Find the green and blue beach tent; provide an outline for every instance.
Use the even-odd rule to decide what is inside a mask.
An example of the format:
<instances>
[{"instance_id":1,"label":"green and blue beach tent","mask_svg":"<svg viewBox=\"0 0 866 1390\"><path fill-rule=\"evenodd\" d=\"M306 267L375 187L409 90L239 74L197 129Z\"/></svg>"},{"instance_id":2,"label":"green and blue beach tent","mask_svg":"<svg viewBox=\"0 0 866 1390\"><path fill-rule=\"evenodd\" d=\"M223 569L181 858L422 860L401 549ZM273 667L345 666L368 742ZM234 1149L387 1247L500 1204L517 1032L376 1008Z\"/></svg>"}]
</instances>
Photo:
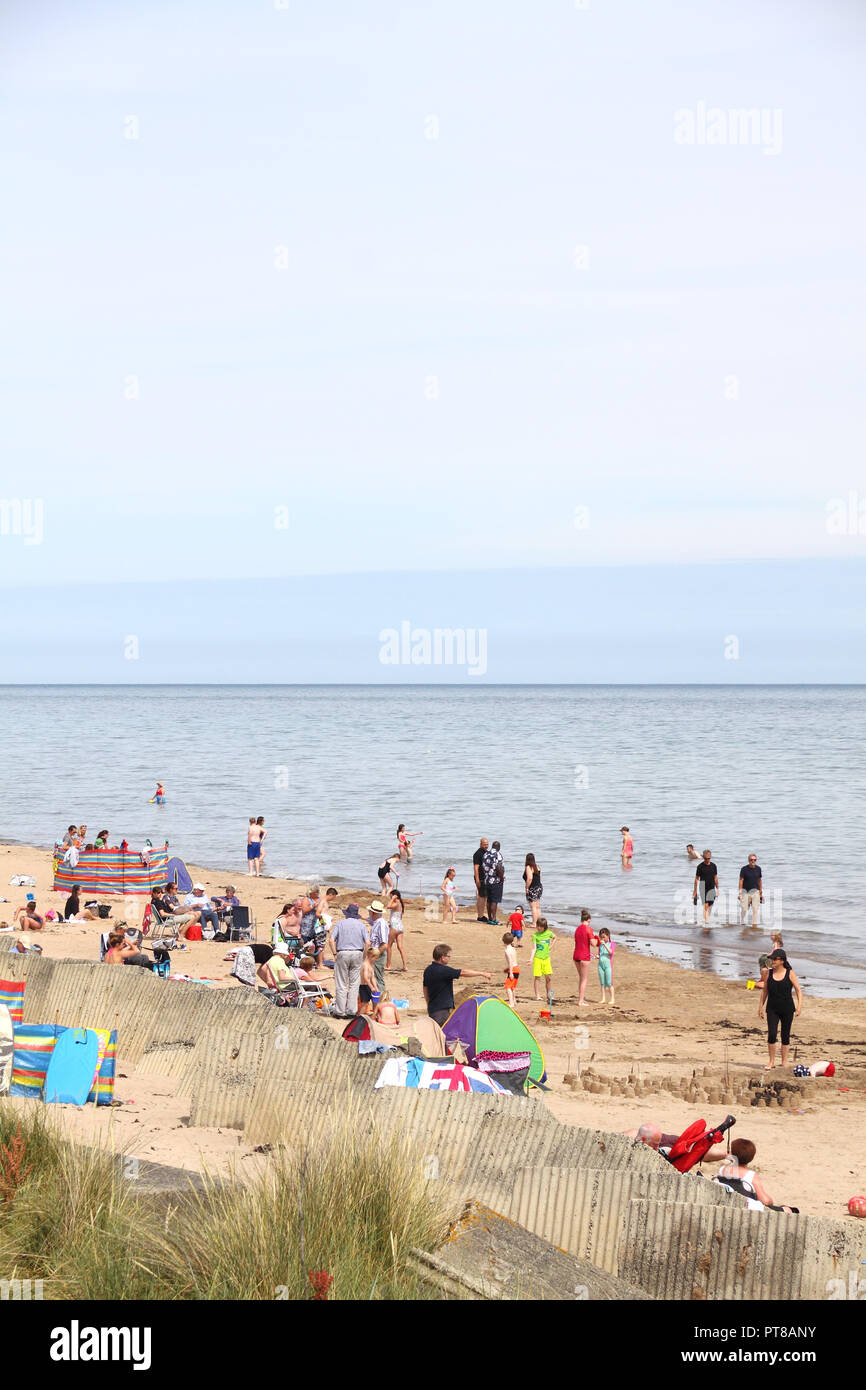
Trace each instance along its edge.
<instances>
[{"instance_id":1,"label":"green and blue beach tent","mask_svg":"<svg viewBox=\"0 0 866 1390\"><path fill-rule=\"evenodd\" d=\"M485 1062L484 1070L489 1070L494 1059L498 1057L504 1061L500 1071L510 1070L506 1058L521 1054L530 1054L528 1082L541 1084L547 1079L543 1053L533 1034L517 1013L497 996L472 997L455 1008L442 1026L447 1042L461 1041L466 1051L469 1066L477 1065L476 1058Z\"/></svg>"}]
</instances>

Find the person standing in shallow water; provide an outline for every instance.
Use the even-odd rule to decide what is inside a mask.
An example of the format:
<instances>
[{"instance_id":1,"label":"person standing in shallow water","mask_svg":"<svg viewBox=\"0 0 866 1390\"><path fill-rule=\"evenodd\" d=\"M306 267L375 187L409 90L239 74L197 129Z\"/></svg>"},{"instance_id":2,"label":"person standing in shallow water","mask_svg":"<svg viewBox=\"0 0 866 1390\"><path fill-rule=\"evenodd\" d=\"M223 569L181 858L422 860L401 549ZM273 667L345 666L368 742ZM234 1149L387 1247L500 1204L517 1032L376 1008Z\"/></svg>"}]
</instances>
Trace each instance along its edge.
<instances>
[{"instance_id":1,"label":"person standing in shallow water","mask_svg":"<svg viewBox=\"0 0 866 1390\"><path fill-rule=\"evenodd\" d=\"M265 865L266 851L265 840L267 839L268 833L264 825L264 816L258 816L256 823L259 832L260 846L260 872L264 871Z\"/></svg>"},{"instance_id":2,"label":"person standing in shallow water","mask_svg":"<svg viewBox=\"0 0 866 1390\"><path fill-rule=\"evenodd\" d=\"M260 875L260 865L261 847L256 818L251 816L249 819L247 848L248 870L249 876Z\"/></svg>"},{"instance_id":3,"label":"person standing in shallow water","mask_svg":"<svg viewBox=\"0 0 866 1390\"><path fill-rule=\"evenodd\" d=\"M634 850L633 841L632 837L627 826L622 826L621 831L623 838L621 848L621 855L622 867L625 869L633 867L631 862Z\"/></svg>"},{"instance_id":4,"label":"person standing in shallow water","mask_svg":"<svg viewBox=\"0 0 866 1390\"><path fill-rule=\"evenodd\" d=\"M746 917L750 908L752 912L752 927L758 927L761 906L763 902L763 892L762 871L755 854L750 854L746 865L741 868L738 885L738 895L742 926L746 925Z\"/></svg>"},{"instance_id":5,"label":"person standing in shallow water","mask_svg":"<svg viewBox=\"0 0 866 1390\"><path fill-rule=\"evenodd\" d=\"M716 864L712 861L712 851L706 848L702 853L702 862L698 865L695 876L693 888L693 899L696 904L699 896L703 905L704 923L708 925L710 913L718 892L718 872Z\"/></svg>"}]
</instances>

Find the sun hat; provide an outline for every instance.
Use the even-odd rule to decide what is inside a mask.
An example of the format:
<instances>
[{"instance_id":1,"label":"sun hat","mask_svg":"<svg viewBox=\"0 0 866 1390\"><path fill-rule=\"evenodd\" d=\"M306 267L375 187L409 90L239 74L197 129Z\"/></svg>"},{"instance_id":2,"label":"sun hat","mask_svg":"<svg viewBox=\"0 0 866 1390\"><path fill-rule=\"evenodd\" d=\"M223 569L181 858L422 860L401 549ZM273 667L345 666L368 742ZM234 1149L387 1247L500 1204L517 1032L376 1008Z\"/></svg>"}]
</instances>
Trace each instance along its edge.
<instances>
[{"instance_id":1,"label":"sun hat","mask_svg":"<svg viewBox=\"0 0 866 1390\"><path fill-rule=\"evenodd\" d=\"M201 883L196 883L192 885L193 891L204 891L204 885Z\"/></svg>"},{"instance_id":2,"label":"sun hat","mask_svg":"<svg viewBox=\"0 0 866 1390\"><path fill-rule=\"evenodd\" d=\"M358 918L359 914L359 909L357 904L351 902L344 910L344 916L348 918Z\"/></svg>"},{"instance_id":3,"label":"sun hat","mask_svg":"<svg viewBox=\"0 0 866 1390\"><path fill-rule=\"evenodd\" d=\"M370 903L370 910L380 912L384 911L384 904L380 900L376 899Z\"/></svg>"}]
</instances>

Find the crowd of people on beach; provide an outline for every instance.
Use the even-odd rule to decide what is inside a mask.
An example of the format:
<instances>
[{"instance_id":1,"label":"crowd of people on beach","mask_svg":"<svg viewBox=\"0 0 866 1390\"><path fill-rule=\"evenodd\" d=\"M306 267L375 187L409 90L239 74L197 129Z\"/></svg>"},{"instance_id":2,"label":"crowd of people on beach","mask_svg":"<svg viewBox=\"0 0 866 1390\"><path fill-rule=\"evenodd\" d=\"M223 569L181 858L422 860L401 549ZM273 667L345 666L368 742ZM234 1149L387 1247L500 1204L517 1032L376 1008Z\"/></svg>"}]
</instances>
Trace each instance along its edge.
<instances>
[{"instance_id":1,"label":"crowd of people on beach","mask_svg":"<svg viewBox=\"0 0 866 1390\"><path fill-rule=\"evenodd\" d=\"M380 893L365 909L351 902L339 914L334 910L338 889L313 887L284 904L272 923L269 941L241 940L233 954L232 975L245 986L261 985L276 1002L313 1000L333 1017L351 1019L359 1014L384 1027L398 1028L401 1015L387 988L386 973L407 971L404 924L405 903L399 888L399 866L412 860L417 833L398 825L396 849L378 866ZM527 941L535 1003L542 1005L541 1018L550 1018L554 1000L554 959L561 936L542 913L542 869L532 852L525 853L521 876L523 900L503 919L505 864L500 841L482 837L472 859L476 922L503 928L502 988L509 1007L518 1009L523 941ZM142 925L109 924L101 934L101 957L106 964L153 969L160 952L147 953L145 937L173 933L176 940L230 940L233 915L243 909L234 884L211 896L198 881L184 895L170 882L152 889ZM793 1021L802 1012L802 986L787 957L780 932L772 932L772 949L759 957L758 1018L766 1018L769 1067L774 1067L781 1034L781 1065L787 1066ZM577 979L577 1008L585 1008L592 961L596 962L601 1005L616 1005L613 971L615 946L609 927L593 930L591 911L583 907L574 935L572 957ZM443 942L436 945L421 978L426 1014L441 1026L454 1008L454 983L467 978L492 983L493 971L452 963L453 947ZM22 931L17 949L40 951L32 937L52 921L99 922L111 909L74 886L61 911L40 912L33 892L15 912L12 923ZM717 1180L745 1197L754 1208L793 1211L775 1204L751 1167L756 1146L741 1138L726 1152L707 1156L724 1158ZM708 923L719 894L718 868L708 848L699 855L689 843L686 856L696 864L692 893ZM764 896L763 875L755 854L749 854L737 880L742 922L757 928ZM59 847L65 855L79 849L129 849L126 839L113 847L107 828L88 840L86 824L69 826ZM249 876L264 873L266 830L263 816L249 818L247 854ZM446 869L441 884L441 921L452 926L459 923L456 866ZM649 1121L630 1134L664 1153L675 1137ZM627 826L622 826L620 853L623 870L632 868L634 840Z\"/></svg>"},{"instance_id":2,"label":"crowd of people on beach","mask_svg":"<svg viewBox=\"0 0 866 1390\"><path fill-rule=\"evenodd\" d=\"M314 888L285 904L272 925L270 943L244 943L255 947L258 979L264 966L271 981L281 968L272 955L288 960L292 969L333 982L333 1014L350 1016L358 1009L373 1014L389 1002L385 985L385 972L408 970L403 920L405 905L399 886L399 865L411 862L420 831L409 831L402 821L397 828L395 849L382 860L377 873L381 895L365 911L351 903L336 922L330 910L338 890ZM472 858L476 922L503 928L502 988L508 1005L517 1009L521 974L520 954L526 934L534 998L548 1018L554 1002L553 954L561 937L542 914L543 871L533 852L525 853L521 874L523 903L518 903L505 921L501 917L506 871L501 842L482 836ZM223 894L210 897L201 883L195 883L181 900L172 882L153 889L149 909L161 929L185 940L228 939L232 911L242 907L233 884ZM802 1012L802 987L788 960L780 933L772 933L772 951L760 956L759 1018L766 1017L769 1066L774 1066L781 1033L781 1065L787 1064L793 1020ZM572 958L577 978L577 1008L590 1007L586 997L592 961L596 963L601 1005L615 1007L614 960L616 946L608 927L593 931L590 909L582 908L574 935ZM70 891L62 913L40 912L33 894L14 913L13 924L29 934L42 931L49 920L93 922L108 914L109 909L75 886ZM142 949L142 930L121 922L103 935L106 963L152 966L152 960ZM686 857L695 863L693 901L702 905L705 925L719 896L718 867L709 848L698 854L692 843L686 845ZM742 923L757 927L764 898L763 873L753 852L740 870L737 889ZM89 839L86 823L69 825L57 850L66 855L80 849L129 849L125 837L113 846L108 828ZM262 815L249 817L247 837L248 874L257 877L264 872L267 832ZM459 923L457 871L453 864L446 869L440 888L442 923ZM443 968L424 985L435 1001L430 1015L441 1012L442 983L451 949L443 944L433 964ZM631 870L635 841L627 825L620 827L622 869ZM490 972L468 972L490 980ZM246 957L240 967L249 975Z\"/></svg>"}]
</instances>

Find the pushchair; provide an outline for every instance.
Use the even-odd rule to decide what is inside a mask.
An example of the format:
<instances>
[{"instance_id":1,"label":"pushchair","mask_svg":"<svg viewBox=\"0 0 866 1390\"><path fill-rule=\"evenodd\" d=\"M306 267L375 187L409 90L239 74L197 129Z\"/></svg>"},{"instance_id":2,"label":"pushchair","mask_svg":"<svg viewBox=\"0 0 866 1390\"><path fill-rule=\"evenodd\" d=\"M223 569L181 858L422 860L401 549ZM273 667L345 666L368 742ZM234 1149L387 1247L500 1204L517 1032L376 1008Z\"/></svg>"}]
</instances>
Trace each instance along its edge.
<instances>
[{"instance_id":1,"label":"pushchair","mask_svg":"<svg viewBox=\"0 0 866 1390\"><path fill-rule=\"evenodd\" d=\"M686 1173L696 1166L736 1123L735 1117L728 1115L720 1124L709 1130L704 1119L699 1119L686 1129L668 1150L659 1149L660 1153L681 1173Z\"/></svg>"}]
</instances>

